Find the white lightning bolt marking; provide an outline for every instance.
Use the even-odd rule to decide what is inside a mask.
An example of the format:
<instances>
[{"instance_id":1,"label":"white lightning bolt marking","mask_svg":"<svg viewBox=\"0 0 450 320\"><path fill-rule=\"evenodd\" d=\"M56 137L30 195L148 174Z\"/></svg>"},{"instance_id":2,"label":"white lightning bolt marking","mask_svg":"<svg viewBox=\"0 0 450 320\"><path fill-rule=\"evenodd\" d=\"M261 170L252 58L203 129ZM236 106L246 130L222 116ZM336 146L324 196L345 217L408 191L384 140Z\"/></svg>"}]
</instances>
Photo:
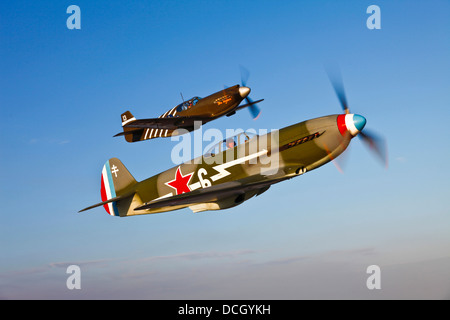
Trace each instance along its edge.
<instances>
[{"instance_id":1,"label":"white lightning bolt marking","mask_svg":"<svg viewBox=\"0 0 450 320\"><path fill-rule=\"evenodd\" d=\"M213 167L218 173L219 171L219 173L211 177L212 181L215 181L231 174L230 172L226 170L228 168L240 163L242 163L265 154L268 152L265 148L262 151L228 162Z\"/></svg>"}]
</instances>

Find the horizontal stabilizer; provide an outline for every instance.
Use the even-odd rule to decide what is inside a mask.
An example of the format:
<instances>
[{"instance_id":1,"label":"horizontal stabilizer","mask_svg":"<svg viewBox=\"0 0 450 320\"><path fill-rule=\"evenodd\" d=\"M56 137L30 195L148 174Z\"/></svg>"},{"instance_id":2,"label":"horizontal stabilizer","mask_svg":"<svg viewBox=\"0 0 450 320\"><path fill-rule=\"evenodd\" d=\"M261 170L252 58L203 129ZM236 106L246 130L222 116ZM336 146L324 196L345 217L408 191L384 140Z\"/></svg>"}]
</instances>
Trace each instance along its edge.
<instances>
[{"instance_id":1,"label":"horizontal stabilizer","mask_svg":"<svg viewBox=\"0 0 450 320\"><path fill-rule=\"evenodd\" d=\"M130 193L115 197L102 202L96 204L83 209L77 212L80 212L78 213L89 210L96 207L102 206L109 203L114 202L119 200L124 199L134 194L136 192L130 192Z\"/></svg>"},{"instance_id":2,"label":"horizontal stabilizer","mask_svg":"<svg viewBox=\"0 0 450 320\"><path fill-rule=\"evenodd\" d=\"M121 132L113 136L114 137L122 136L124 135L137 133L141 132L142 134L143 129L135 129L137 130L133 130Z\"/></svg>"}]
</instances>

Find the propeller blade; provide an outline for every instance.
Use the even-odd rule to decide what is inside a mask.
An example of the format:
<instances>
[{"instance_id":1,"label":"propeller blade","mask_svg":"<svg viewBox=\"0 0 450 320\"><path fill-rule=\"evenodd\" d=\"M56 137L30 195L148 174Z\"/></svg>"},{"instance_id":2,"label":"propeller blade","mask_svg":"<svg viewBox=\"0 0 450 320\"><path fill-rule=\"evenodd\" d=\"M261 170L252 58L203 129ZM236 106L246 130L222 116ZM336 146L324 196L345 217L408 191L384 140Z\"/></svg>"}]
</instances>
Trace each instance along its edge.
<instances>
[{"instance_id":1,"label":"propeller blade","mask_svg":"<svg viewBox=\"0 0 450 320\"><path fill-rule=\"evenodd\" d=\"M248 70L245 67L241 66L240 65L241 81L241 85L243 86L247 86L246 84L248 80L250 74Z\"/></svg>"},{"instance_id":2,"label":"propeller blade","mask_svg":"<svg viewBox=\"0 0 450 320\"><path fill-rule=\"evenodd\" d=\"M332 71L330 67L327 68L327 73L330 81L337 96L343 110L346 114L350 113L348 105L344 88L342 76L337 66L335 66Z\"/></svg>"},{"instance_id":3,"label":"propeller blade","mask_svg":"<svg viewBox=\"0 0 450 320\"><path fill-rule=\"evenodd\" d=\"M264 99L260 99L256 101L253 101L249 104L247 103L243 105L240 105L235 109L238 110L251 106L250 105L256 104L260 102L264 101Z\"/></svg>"},{"instance_id":4,"label":"propeller blade","mask_svg":"<svg viewBox=\"0 0 450 320\"><path fill-rule=\"evenodd\" d=\"M255 120L260 116L261 112L260 108L247 96L245 99L247 103L250 112L253 119ZM250 74L248 70L240 64L241 82L241 86L247 87L247 82Z\"/></svg>"},{"instance_id":5,"label":"propeller blade","mask_svg":"<svg viewBox=\"0 0 450 320\"><path fill-rule=\"evenodd\" d=\"M344 173L344 172L340 163L337 162L337 158L335 158L333 157L331 152L327 146L328 145L324 145L325 150L328 156L331 161L335 166L340 173Z\"/></svg>"},{"instance_id":6,"label":"propeller blade","mask_svg":"<svg viewBox=\"0 0 450 320\"><path fill-rule=\"evenodd\" d=\"M371 132L365 130L357 134L369 149L381 162L387 169L388 167L388 157L387 144L385 139Z\"/></svg>"},{"instance_id":7,"label":"propeller blade","mask_svg":"<svg viewBox=\"0 0 450 320\"><path fill-rule=\"evenodd\" d=\"M260 108L258 107L256 103L251 100L250 98L246 97L246 100L249 106L248 107L251 114L254 120L258 120L256 119L260 116L261 112Z\"/></svg>"},{"instance_id":8,"label":"propeller blade","mask_svg":"<svg viewBox=\"0 0 450 320\"><path fill-rule=\"evenodd\" d=\"M340 144L341 148L345 148L345 149L339 156L335 157L332 154L330 149L327 144L323 141L323 146L328 156L328 157L335 166L340 173L344 173L344 168L347 161L350 147L349 140L351 140L351 136L349 132L348 131L345 135L344 140L342 140ZM345 146L343 141L347 141L347 145Z\"/></svg>"}]
</instances>

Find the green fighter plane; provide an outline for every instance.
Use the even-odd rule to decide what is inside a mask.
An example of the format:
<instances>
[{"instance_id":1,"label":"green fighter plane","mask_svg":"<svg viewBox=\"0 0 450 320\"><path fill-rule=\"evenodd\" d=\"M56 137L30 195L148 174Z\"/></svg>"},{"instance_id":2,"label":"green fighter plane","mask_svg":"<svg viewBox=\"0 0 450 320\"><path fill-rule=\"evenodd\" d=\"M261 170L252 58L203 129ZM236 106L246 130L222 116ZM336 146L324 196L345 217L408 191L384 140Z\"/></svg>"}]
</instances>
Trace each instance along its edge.
<instances>
[{"instance_id":1,"label":"green fighter plane","mask_svg":"<svg viewBox=\"0 0 450 320\"><path fill-rule=\"evenodd\" d=\"M107 161L103 168L101 178L101 202L80 211L91 209L102 205L110 215L122 217L171 211L188 207L194 212L231 208L268 190L272 185L306 173L332 161L345 151L351 140L356 136L362 138L387 166L386 144L383 140L363 130L367 121L362 115L350 114L343 87L339 82L333 85L345 113L326 116L305 121L262 135L253 135L243 132L216 145L202 156L181 164L138 183L117 157Z\"/></svg>"},{"instance_id":2,"label":"green fighter plane","mask_svg":"<svg viewBox=\"0 0 450 320\"><path fill-rule=\"evenodd\" d=\"M251 90L246 84L246 80L249 76L243 76L242 72L246 71L244 68L241 72L241 85L236 85L219 91L204 98L194 97L186 101L167 111L157 118L143 119L137 119L128 111L124 112L121 117L123 131L114 136L124 136L127 142L133 142L147 140L162 137L169 137L183 134L197 129L202 125L223 116L229 116L234 115L237 111L248 107L252 117L256 120L259 116L261 111L256 104L264 100L264 98L253 102L248 96ZM245 99L247 104L239 105Z\"/></svg>"}]
</instances>

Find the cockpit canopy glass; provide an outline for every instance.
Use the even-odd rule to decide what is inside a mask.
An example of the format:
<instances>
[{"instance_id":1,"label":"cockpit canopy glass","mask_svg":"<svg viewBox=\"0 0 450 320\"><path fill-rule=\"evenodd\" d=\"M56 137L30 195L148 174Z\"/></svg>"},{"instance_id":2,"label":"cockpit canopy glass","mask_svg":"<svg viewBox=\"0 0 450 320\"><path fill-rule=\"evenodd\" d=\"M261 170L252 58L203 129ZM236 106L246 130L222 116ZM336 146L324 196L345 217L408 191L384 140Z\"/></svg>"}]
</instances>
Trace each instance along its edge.
<instances>
[{"instance_id":1,"label":"cockpit canopy glass","mask_svg":"<svg viewBox=\"0 0 450 320\"><path fill-rule=\"evenodd\" d=\"M179 112L184 111L189 109L197 104L201 98L199 97L194 97L178 105L176 109L178 113Z\"/></svg>"},{"instance_id":2,"label":"cockpit canopy glass","mask_svg":"<svg viewBox=\"0 0 450 320\"><path fill-rule=\"evenodd\" d=\"M255 136L256 136L256 134L251 132L241 132L231 137L227 138L220 142L214 145L206 151L205 156L213 156L219 153L235 147L239 145L243 144L247 142Z\"/></svg>"}]
</instances>

